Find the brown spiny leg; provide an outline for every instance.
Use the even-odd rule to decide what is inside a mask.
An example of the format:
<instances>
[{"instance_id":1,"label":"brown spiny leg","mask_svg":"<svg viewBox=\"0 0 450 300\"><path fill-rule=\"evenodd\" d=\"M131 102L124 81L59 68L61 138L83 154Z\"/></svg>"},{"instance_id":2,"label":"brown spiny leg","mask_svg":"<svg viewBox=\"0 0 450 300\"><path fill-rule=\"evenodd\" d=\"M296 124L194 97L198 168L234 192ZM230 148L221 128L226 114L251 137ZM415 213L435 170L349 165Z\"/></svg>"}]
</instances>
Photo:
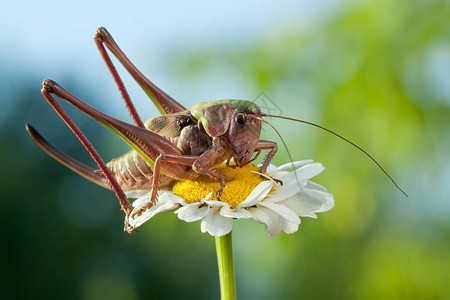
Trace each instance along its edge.
<instances>
[{"instance_id":1,"label":"brown spiny leg","mask_svg":"<svg viewBox=\"0 0 450 300\"><path fill-rule=\"evenodd\" d=\"M161 153L166 153L174 155L182 155L180 149L163 137L150 131L121 121L105 114L88 105L67 91L55 82L48 79L43 82L43 92L44 96L77 135L81 137L81 130L70 125L73 123L50 94L51 93L68 102L103 125L116 133L138 152L141 157L150 165L154 165L154 162ZM112 184L114 190L118 196L122 206L128 216L131 210L131 206L120 187L104 164L98 161L99 155L90 153L92 155L105 175ZM169 166L161 166L161 172L175 179L182 179L187 177L186 171L190 168L185 165L179 164L172 164ZM83 142L88 151L93 148L88 142L84 142L84 139L79 137ZM129 233L133 233L134 229L127 226L126 229Z\"/></svg>"},{"instance_id":2,"label":"brown spiny leg","mask_svg":"<svg viewBox=\"0 0 450 300\"><path fill-rule=\"evenodd\" d=\"M211 169L223 155L226 149L220 144L220 138L214 137L213 140L213 145L212 149L208 150L201 154L197 160L193 163L192 168L196 173L206 175L214 179L217 179L220 183L220 187L216 192L216 196L219 201L226 183L222 174Z\"/></svg>"},{"instance_id":3,"label":"brown spiny leg","mask_svg":"<svg viewBox=\"0 0 450 300\"><path fill-rule=\"evenodd\" d=\"M155 204L156 200L161 169L163 164L166 164L164 168L169 168L170 164L191 166L193 171L198 174L211 176L209 177L216 179L220 182L220 186L216 193L217 197L220 201L220 197L226 184L223 175L211 169L211 168L215 163L224 153L224 149L218 144L210 150L208 150L199 156L187 155L177 155L162 153L156 158L153 173L154 174L150 201L143 207L132 215L133 216L140 215ZM192 174L187 174L186 179L195 175Z\"/></svg>"},{"instance_id":4,"label":"brown spiny leg","mask_svg":"<svg viewBox=\"0 0 450 300\"><path fill-rule=\"evenodd\" d=\"M234 169L238 166L234 165L230 165L230 162L233 157L231 155L226 161L226 167L229 167Z\"/></svg>"},{"instance_id":5,"label":"brown spiny leg","mask_svg":"<svg viewBox=\"0 0 450 300\"><path fill-rule=\"evenodd\" d=\"M97 31L94 37L94 40L101 55L108 68L114 79L130 113L135 123L139 127L144 128L144 125L136 110L126 89L121 78L113 64L103 44L101 37L98 30Z\"/></svg>"},{"instance_id":6,"label":"brown spiny leg","mask_svg":"<svg viewBox=\"0 0 450 300\"><path fill-rule=\"evenodd\" d=\"M216 192L216 196L219 201L223 191L223 190L226 184L225 180L222 174L213 170L208 167L203 167L201 162L198 163L194 163L193 168L193 170L200 174L208 175L210 177L216 179L220 182L220 186L218 190Z\"/></svg>"},{"instance_id":7,"label":"brown spiny leg","mask_svg":"<svg viewBox=\"0 0 450 300\"><path fill-rule=\"evenodd\" d=\"M247 162L250 163L257 159L259 156L261 152L261 149L256 150L254 151L257 152L255 156L250 160Z\"/></svg>"},{"instance_id":8,"label":"brown spiny leg","mask_svg":"<svg viewBox=\"0 0 450 300\"><path fill-rule=\"evenodd\" d=\"M96 150L92 145L87 138L73 121L56 101L52 95L53 91L51 86L43 84L44 85L41 91L43 95L48 102L74 133L89 153L101 170L107 179L119 200L122 209L125 213L127 217L125 220L124 230L131 234L134 232L134 229L129 226L128 221L128 217L132 209L131 205L129 201L113 176L102 159Z\"/></svg>"},{"instance_id":9,"label":"brown spiny leg","mask_svg":"<svg viewBox=\"0 0 450 300\"><path fill-rule=\"evenodd\" d=\"M53 94L68 102L84 113L91 117L98 122L118 135L125 141L152 167L157 157L162 153L178 155L182 155L181 150L175 145L162 136L143 128L138 127L124 122L105 114L82 101L70 93L52 80L46 79L43 84L48 91L50 88ZM164 174L176 179L184 178L187 168L185 165L179 165L173 164L169 167L161 167Z\"/></svg>"},{"instance_id":10,"label":"brown spiny leg","mask_svg":"<svg viewBox=\"0 0 450 300\"><path fill-rule=\"evenodd\" d=\"M112 52L127 70L130 74L138 83L150 97L159 110L163 114L169 114L187 110L183 106L176 101L156 86L137 69L118 46L110 34L104 27L97 28L94 39L104 59L120 88L119 82L121 82L120 78L116 77L116 72L103 46L103 44ZM124 94L121 89L122 95Z\"/></svg>"},{"instance_id":11,"label":"brown spiny leg","mask_svg":"<svg viewBox=\"0 0 450 300\"><path fill-rule=\"evenodd\" d=\"M260 140L257 145L255 151L268 150L270 150L263 162L262 166L260 168L259 172L261 173L265 173L270 162L273 158L277 151L278 147L276 143L271 141ZM280 179L272 178L273 180L282 185L283 183Z\"/></svg>"},{"instance_id":12,"label":"brown spiny leg","mask_svg":"<svg viewBox=\"0 0 450 300\"><path fill-rule=\"evenodd\" d=\"M152 189L150 199L148 203L143 207L134 213L131 217L139 216L148 209L152 207L156 202L160 176L161 176L161 166L163 163L168 164L175 164L188 166L192 166L199 157L200 156L184 155L176 155L162 153L156 158L153 171L153 176Z\"/></svg>"}]
</instances>

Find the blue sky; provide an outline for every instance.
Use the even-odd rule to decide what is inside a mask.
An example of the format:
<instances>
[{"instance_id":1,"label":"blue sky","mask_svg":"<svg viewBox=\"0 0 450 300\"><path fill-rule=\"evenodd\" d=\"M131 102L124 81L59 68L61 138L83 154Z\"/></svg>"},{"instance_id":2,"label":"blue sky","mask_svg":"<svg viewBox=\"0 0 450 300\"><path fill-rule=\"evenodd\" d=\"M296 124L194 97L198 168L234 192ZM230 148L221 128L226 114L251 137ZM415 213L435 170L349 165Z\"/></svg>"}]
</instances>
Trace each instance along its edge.
<instances>
[{"instance_id":1,"label":"blue sky","mask_svg":"<svg viewBox=\"0 0 450 300\"><path fill-rule=\"evenodd\" d=\"M297 1L291 0L280 3L269 1L217 1L213 2L199 1L139 1L124 5L124 1L86 1L68 2L43 0L45 1L2 1L0 12L0 76L52 78L58 82L69 75L78 80L79 84L103 87L112 82L112 78L104 72L103 62L92 39L95 30L100 26L105 26L132 61L148 75L146 68L151 68L150 78L163 87L171 80L165 66L158 63L168 49L197 46L239 43L244 43L256 38L276 33L277 29L285 27L292 23L302 24L306 27L319 20L333 9L325 0L316 1L310 0ZM125 74L124 80L132 95L141 91ZM116 89L109 89L98 93L106 98L115 97L120 100ZM116 101L117 109L123 109L122 104Z\"/></svg>"},{"instance_id":2,"label":"blue sky","mask_svg":"<svg viewBox=\"0 0 450 300\"><path fill-rule=\"evenodd\" d=\"M319 16L330 9L323 1L286 1L275 5L269 1L249 1L242 5L239 1L199 2L171 1L163 3L150 1L124 5L122 1L98 1L94 3L85 1L69 2L50 1L5 1L0 11L0 36L2 61L6 58L9 66L20 67L39 67L51 72L59 67L57 63L71 63L76 66L89 65L98 57L92 38L95 29L100 26L105 26L116 38L120 37L121 45L132 50L140 47L151 48L155 55L171 46L187 44L227 42L237 42L251 38L293 22L304 22L306 26L312 19L317 20ZM50 59L55 63L56 68L44 62Z\"/></svg>"}]
</instances>

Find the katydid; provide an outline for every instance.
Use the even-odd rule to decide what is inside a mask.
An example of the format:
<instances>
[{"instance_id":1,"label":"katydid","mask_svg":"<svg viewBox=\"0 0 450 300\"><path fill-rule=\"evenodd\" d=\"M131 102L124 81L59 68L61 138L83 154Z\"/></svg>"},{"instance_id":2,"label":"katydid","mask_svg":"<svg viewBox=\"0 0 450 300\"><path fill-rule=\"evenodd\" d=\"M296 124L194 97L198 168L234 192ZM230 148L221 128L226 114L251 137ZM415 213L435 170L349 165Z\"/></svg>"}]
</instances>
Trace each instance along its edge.
<instances>
[{"instance_id":1,"label":"katydid","mask_svg":"<svg viewBox=\"0 0 450 300\"><path fill-rule=\"evenodd\" d=\"M198 103L188 110L157 87L136 68L120 49L106 29L102 27L96 31L94 39L99 50L118 87L136 125L126 123L105 114L88 105L67 91L55 82L48 79L43 82L42 93L44 97L79 139L98 165L99 170L95 170L79 162L58 150L49 143L33 128L27 124L26 128L37 145L58 161L87 179L105 188L114 190L126 215L124 230L131 234L136 230L127 223L133 208L124 192L137 191L152 191L149 203L134 214L139 215L156 203L158 187L169 186L178 180L194 179L205 174L221 183L216 195L219 200L226 182L223 175L214 170L215 166L226 161L228 167L231 159L236 163L231 167L242 167L256 159L262 150L270 150L260 168L260 172L264 173L278 149L276 142L260 140L261 122L267 123L262 117L277 117L301 122L321 128L352 144L371 158L391 180L398 187L392 179L370 155L358 146L332 131L313 123L281 116L265 115L255 103L242 100L222 100ZM105 164L95 149L76 125L56 101L53 95L65 100L118 135L132 147L131 151ZM136 111L122 81L115 68L104 46L109 49L150 97L162 115L153 118L143 123Z\"/></svg>"}]
</instances>

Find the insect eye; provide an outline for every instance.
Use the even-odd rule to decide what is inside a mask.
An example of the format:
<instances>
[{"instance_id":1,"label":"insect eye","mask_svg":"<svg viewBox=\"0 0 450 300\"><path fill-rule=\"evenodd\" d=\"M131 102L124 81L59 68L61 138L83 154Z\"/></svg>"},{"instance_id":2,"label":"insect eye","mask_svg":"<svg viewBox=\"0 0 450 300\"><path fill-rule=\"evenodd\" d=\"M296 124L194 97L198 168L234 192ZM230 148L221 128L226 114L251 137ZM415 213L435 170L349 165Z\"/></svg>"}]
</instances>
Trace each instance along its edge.
<instances>
[{"instance_id":1,"label":"insect eye","mask_svg":"<svg viewBox=\"0 0 450 300\"><path fill-rule=\"evenodd\" d=\"M240 125L244 125L246 121L246 117L245 114L242 113L238 113L235 117L235 122Z\"/></svg>"}]
</instances>

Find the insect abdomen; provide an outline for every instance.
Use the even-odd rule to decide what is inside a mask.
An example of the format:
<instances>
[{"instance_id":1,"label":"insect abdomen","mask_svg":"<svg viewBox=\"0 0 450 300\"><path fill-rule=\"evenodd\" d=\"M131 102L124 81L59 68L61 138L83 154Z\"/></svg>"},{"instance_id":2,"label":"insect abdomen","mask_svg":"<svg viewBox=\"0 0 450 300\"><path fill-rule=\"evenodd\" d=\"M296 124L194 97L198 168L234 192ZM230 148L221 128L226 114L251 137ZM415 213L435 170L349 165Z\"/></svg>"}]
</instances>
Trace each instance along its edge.
<instances>
[{"instance_id":1,"label":"insect abdomen","mask_svg":"<svg viewBox=\"0 0 450 300\"><path fill-rule=\"evenodd\" d=\"M153 173L153 169L138 155L136 151L132 150L127 153L121 156L110 161L107 165L111 172L114 176L118 183L125 191L134 190L142 190L151 189L152 185Z\"/></svg>"}]
</instances>

